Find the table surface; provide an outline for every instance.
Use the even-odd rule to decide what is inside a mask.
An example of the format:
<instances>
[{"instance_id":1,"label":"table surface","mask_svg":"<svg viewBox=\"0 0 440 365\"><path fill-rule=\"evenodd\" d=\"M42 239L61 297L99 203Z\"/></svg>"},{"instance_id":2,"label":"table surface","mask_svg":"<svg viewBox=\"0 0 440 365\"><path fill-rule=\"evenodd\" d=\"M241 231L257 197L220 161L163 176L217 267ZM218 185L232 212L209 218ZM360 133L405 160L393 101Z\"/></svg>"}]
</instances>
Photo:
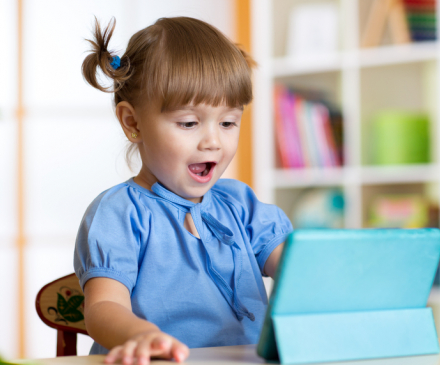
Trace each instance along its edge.
<instances>
[{"instance_id":1,"label":"table surface","mask_svg":"<svg viewBox=\"0 0 440 365\"><path fill-rule=\"evenodd\" d=\"M240 365L263 364L264 360L259 357L256 353L256 345L243 345L241 346L232 346L192 349L189 357L184 364L189 365ZM423 356L406 357L372 360L354 361L335 363L325 363L328 365L440 365L440 355L427 355ZM92 355L90 356L64 357L45 359L38 359L37 362L42 365L94 365L103 364L104 355ZM168 364L172 364L176 365L178 363L162 360L152 360L151 365Z\"/></svg>"}]
</instances>

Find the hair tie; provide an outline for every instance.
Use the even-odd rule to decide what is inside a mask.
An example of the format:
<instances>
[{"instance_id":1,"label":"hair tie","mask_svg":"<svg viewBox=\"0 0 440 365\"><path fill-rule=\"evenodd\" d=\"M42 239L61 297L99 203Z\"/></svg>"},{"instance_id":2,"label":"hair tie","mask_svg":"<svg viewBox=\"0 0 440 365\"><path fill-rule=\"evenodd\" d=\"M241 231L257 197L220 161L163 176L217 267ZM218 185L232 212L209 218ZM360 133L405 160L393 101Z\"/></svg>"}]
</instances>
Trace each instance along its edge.
<instances>
[{"instance_id":1,"label":"hair tie","mask_svg":"<svg viewBox=\"0 0 440 365\"><path fill-rule=\"evenodd\" d=\"M117 69L120 67L120 63L121 61L119 56L116 56L112 58L112 61L110 65L116 70Z\"/></svg>"}]
</instances>

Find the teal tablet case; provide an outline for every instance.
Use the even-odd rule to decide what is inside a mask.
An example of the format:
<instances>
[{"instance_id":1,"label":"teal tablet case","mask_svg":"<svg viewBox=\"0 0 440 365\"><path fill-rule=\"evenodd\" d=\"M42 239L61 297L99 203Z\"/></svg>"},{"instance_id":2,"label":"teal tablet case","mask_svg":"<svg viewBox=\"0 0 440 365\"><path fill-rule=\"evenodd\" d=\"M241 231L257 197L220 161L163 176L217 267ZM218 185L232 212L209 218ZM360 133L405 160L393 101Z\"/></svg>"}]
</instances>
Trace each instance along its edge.
<instances>
[{"instance_id":1,"label":"teal tablet case","mask_svg":"<svg viewBox=\"0 0 440 365\"><path fill-rule=\"evenodd\" d=\"M291 234L286 242L280 261L257 351L259 355L269 360L278 360L283 364L296 364L367 359L387 357L434 354L439 352L439 344L431 309L426 306L440 257L440 229L393 230L366 229L362 230L298 230Z\"/></svg>"}]
</instances>

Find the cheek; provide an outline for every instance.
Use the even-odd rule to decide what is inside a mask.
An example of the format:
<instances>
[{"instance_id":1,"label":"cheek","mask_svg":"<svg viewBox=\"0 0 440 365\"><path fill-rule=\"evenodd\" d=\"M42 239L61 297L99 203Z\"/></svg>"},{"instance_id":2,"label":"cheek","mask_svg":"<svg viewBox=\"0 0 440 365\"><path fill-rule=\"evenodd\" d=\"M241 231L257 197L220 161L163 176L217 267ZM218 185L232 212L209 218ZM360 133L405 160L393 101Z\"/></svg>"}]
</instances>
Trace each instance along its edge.
<instances>
[{"instance_id":1,"label":"cheek","mask_svg":"<svg viewBox=\"0 0 440 365\"><path fill-rule=\"evenodd\" d=\"M170 166L184 159L188 158L188 154L191 149L191 139L181 135L181 134L169 132L170 133L161 133L151 137L149 142L151 147L150 150L154 153L156 160L166 162L168 166Z\"/></svg>"},{"instance_id":2,"label":"cheek","mask_svg":"<svg viewBox=\"0 0 440 365\"><path fill-rule=\"evenodd\" d=\"M229 156L234 156L238 148L239 137L238 132L237 134L229 135L225 140L223 145L225 150L225 154Z\"/></svg>"}]
</instances>

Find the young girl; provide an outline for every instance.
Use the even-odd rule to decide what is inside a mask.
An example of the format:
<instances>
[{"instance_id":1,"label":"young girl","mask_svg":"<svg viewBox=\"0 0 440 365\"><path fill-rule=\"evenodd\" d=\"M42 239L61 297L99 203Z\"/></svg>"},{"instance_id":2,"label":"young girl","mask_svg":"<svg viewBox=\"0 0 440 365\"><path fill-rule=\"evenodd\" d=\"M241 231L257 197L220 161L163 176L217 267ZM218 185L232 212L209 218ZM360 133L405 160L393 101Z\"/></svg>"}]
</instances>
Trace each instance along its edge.
<instances>
[{"instance_id":1,"label":"young girl","mask_svg":"<svg viewBox=\"0 0 440 365\"><path fill-rule=\"evenodd\" d=\"M107 50L115 24L111 22L103 32L96 22L92 53L83 62L83 75L90 84L99 90L114 92L117 117L126 136L140 155L143 164L138 175L101 193L89 206L81 223L76 243L74 262L75 270L85 294L85 319L88 332L95 341L91 354L107 354L106 363L112 363L121 358L124 364L148 364L150 357L173 358L180 362L188 357L188 348L248 344L257 343L268 301L261 275L274 276L284 241L292 226L283 212L275 206L261 203L247 185L235 180L219 180L236 152L243 109L252 99L251 72L252 59L216 29L203 21L184 17L159 19L155 24L133 35L123 56L119 58ZM98 68L113 81L114 88L110 90L100 85L97 76Z\"/></svg>"}]
</instances>

